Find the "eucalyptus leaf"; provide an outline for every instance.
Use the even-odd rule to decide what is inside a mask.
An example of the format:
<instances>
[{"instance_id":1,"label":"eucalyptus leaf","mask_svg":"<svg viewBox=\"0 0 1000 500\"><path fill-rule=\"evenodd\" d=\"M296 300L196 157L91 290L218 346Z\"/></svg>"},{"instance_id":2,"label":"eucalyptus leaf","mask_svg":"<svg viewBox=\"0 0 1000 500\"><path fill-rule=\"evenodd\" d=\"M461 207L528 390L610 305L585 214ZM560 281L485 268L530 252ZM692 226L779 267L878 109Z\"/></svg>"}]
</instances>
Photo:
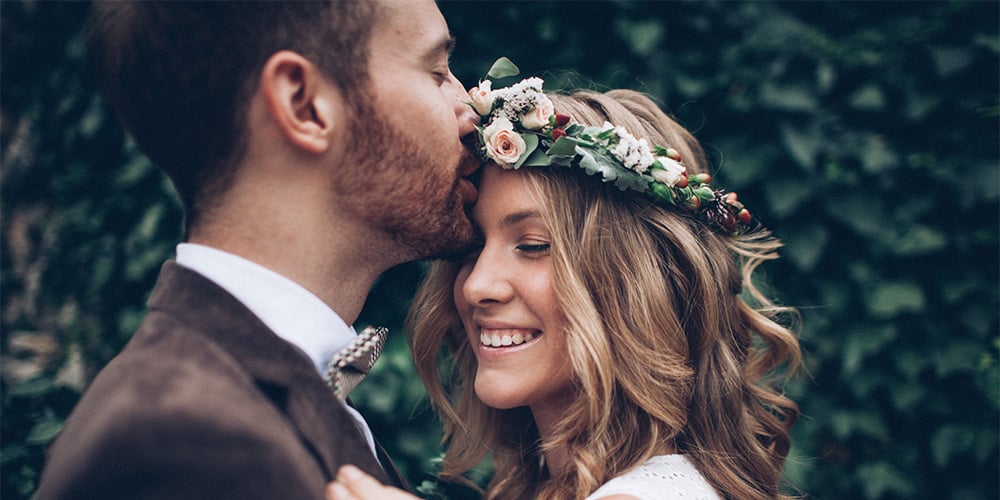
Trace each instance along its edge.
<instances>
[{"instance_id":1,"label":"eucalyptus leaf","mask_svg":"<svg viewBox=\"0 0 1000 500\"><path fill-rule=\"evenodd\" d=\"M573 157L576 153L576 148L579 142L572 138L564 136L554 141L552 145L548 150L548 155L554 157Z\"/></svg>"},{"instance_id":2,"label":"eucalyptus leaf","mask_svg":"<svg viewBox=\"0 0 1000 500\"><path fill-rule=\"evenodd\" d=\"M578 146L576 148L576 153L580 156L579 165L587 174L592 175L600 173L605 181L613 180L615 176L614 170L610 168L610 171L597 160L589 149Z\"/></svg>"},{"instance_id":3,"label":"eucalyptus leaf","mask_svg":"<svg viewBox=\"0 0 1000 500\"><path fill-rule=\"evenodd\" d=\"M550 166L552 162L551 158L540 149L536 149L524 159L521 166L534 167L541 167Z\"/></svg>"},{"instance_id":4,"label":"eucalyptus leaf","mask_svg":"<svg viewBox=\"0 0 1000 500\"><path fill-rule=\"evenodd\" d=\"M520 73L519 69L511 60L506 57L499 57L493 64L487 74L488 77L496 79L514 76Z\"/></svg>"},{"instance_id":5,"label":"eucalyptus leaf","mask_svg":"<svg viewBox=\"0 0 1000 500\"><path fill-rule=\"evenodd\" d=\"M651 177L627 171L619 174L614 184L621 190L631 190L645 193L649 185L653 180Z\"/></svg>"},{"instance_id":6,"label":"eucalyptus leaf","mask_svg":"<svg viewBox=\"0 0 1000 500\"><path fill-rule=\"evenodd\" d=\"M512 168L517 169L521 167L524 163L537 149L539 142L538 136L534 134L522 134L522 137L525 143L525 150Z\"/></svg>"}]
</instances>

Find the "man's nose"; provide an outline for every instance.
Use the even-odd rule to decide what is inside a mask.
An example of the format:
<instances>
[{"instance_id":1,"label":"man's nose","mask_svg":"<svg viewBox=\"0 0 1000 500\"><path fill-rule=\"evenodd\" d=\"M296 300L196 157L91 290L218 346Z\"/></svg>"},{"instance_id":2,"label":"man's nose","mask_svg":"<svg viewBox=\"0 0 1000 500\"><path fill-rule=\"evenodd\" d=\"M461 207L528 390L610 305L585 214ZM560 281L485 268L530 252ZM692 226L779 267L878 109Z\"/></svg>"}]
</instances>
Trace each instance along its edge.
<instances>
[{"instance_id":1,"label":"man's nose","mask_svg":"<svg viewBox=\"0 0 1000 500\"><path fill-rule=\"evenodd\" d=\"M449 92L453 102L453 105L459 126L460 137L463 137L475 131L475 126L479 124L480 117L472 108L469 104L468 92L454 74L450 74Z\"/></svg>"}]
</instances>

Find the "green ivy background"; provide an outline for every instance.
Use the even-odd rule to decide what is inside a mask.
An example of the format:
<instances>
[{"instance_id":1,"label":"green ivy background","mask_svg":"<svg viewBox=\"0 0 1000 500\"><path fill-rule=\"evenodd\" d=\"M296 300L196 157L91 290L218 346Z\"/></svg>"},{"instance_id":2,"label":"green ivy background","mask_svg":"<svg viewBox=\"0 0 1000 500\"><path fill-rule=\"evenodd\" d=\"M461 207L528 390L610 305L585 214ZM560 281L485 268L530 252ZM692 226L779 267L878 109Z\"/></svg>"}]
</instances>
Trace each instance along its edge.
<instances>
[{"instance_id":1,"label":"green ivy background","mask_svg":"<svg viewBox=\"0 0 1000 500\"><path fill-rule=\"evenodd\" d=\"M650 93L692 130L708 149L720 184L734 190L787 244L783 260L763 266L771 287L783 303L801 308L808 373L788 388L803 411L785 473L808 498L998 498L1000 375L998 216L1000 212L1000 4L993 2L444 2L439 4L459 42L452 69L470 87L499 55L509 55L526 74L542 74L551 88L633 88ZM80 37L86 2L0 1L0 151L2 342L0 497L28 498L36 486L46 451L89 380L120 349L143 316L144 303L163 260L171 257L181 232L181 213L169 183L128 141L95 92ZM380 279L358 324L385 324L396 332L371 378L359 387L355 400L415 484L432 478L440 433L412 369L402 333L402 316L425 265L417 263L396 267ZM469 494L442 485L438 490L456 499Z\"/></svg>"}]
</instances>

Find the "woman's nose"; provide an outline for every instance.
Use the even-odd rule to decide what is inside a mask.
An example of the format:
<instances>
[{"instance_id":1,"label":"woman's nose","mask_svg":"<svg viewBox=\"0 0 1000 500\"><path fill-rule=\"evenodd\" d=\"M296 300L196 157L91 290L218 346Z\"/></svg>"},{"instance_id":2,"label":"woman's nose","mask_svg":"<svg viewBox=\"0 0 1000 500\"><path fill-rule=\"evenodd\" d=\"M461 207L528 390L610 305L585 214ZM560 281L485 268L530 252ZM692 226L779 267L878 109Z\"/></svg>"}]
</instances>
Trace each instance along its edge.
<instances>
[{"instance_id":1,"label":"woman's nose","mask_svg":"<svg viewBox=\"0 0 1000 500\"><path fill-rule=\"evenodd\" d=\"M468 303L475 306L483 306L491 304L504 303L510 301L514 296L514 290L504 271L504 266L495 259L491 258L489 254L482 252L478 258L473 268L467 277L462 287L463 296Z\"/></svg>"}]
</instances>

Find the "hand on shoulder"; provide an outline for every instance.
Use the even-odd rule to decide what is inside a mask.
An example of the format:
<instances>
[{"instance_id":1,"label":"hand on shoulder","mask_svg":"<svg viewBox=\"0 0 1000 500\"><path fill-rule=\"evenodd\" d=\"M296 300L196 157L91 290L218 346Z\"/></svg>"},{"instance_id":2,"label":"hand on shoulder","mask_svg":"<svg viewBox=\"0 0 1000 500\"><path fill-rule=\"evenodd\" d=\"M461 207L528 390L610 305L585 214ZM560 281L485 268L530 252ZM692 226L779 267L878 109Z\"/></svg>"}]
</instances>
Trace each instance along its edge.
<instances>
[{"instance_id":1,"label":"hand on shoulder","mask_svg":"<svg viewBox=\"0 0 1000 500\"><path fill-rule=\"evenodd\" d=\"M351 465L345 465L340 468L334 482L329 483L325 491L326 500L363 500L367 499L378 500L419 500L419 498L397 488L381 484L371 476Z\"/></svg>"}]
</instances>

